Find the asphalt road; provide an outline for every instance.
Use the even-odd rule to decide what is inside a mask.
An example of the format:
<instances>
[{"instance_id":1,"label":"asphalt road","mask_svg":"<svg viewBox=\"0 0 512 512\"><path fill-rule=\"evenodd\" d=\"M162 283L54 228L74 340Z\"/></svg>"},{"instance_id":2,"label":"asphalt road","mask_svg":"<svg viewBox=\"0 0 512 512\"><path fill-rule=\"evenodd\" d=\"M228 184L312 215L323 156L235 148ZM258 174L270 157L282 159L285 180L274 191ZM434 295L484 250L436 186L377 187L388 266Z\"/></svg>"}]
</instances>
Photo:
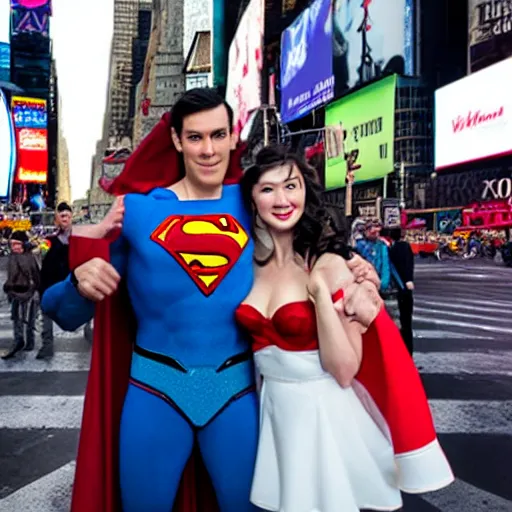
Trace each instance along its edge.
<instances>
[{"instance_id":1,"label":"asphalt road","mask_svg":"<svg viewBox=\"0 0 512 512\"><path fill-rule=\"evenodd\" d=\"M512 369L512 270L480 262L418 263L416 275L415 312L416 361L426 388L440 440L453 467L457 481L447 489L421 496L404 496L404 512L512 512ZM9 362L0 361L0 512L63 512L69 510L69 501L89 358L89 348L81 332L69 334L57 330L56 355L51 363L34 361L35 352L22 354L18 360ZM10 345L12 337L7 303L0 296L0 353ZM6 278L0 261L0 283Z\"/></svg>"}]
</instances>

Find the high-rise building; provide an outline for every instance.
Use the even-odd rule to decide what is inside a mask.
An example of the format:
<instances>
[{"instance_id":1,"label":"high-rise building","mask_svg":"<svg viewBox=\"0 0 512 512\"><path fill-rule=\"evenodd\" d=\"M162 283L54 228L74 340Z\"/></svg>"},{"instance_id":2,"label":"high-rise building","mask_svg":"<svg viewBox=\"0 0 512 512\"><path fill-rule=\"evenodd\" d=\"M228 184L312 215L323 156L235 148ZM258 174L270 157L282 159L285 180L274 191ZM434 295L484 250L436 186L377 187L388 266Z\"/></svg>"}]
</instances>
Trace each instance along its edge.
<instances>
[{"instance_id":1,"label":"high-rise building","mask_svg":"<svg viewBox=\"0 0 512 512\"><path fill-rule=\"evenodd\" d=\"M102 138L98 141L95 154L92 160L91 185L89 198L91 205L97 205L102 212L112 200L98 185L103 169L102 161L107 152L122 146L132 146L133 119L135 107L136 88L134 81L140 73L140 61L146 57L140 55L144 48L143 39L145 34L149 40L151 22L152 0L114 0L114 26L110 58L110 72L108 82L106 107L104 117ZM139 52L134 56L134 46Z\"/></svg>"},{"instance_id":2,"label":"high-rise building","mask_svg":"<svg viewBox=\"0 0 512 512\"><path fill-rule=\"evenodd\" d=\"M137 39L139 30L139 11L151 12L151 0L114 0L114 26L111 50L110 78L108 88L108 102L106 114L108 118L108 134L109 142L118 145L127 136L131 141L132 133L132 125L133 113L130 117L130 97L132 92L133 76L133 42Z\"/></svg>"},{"instance_id":3,"label":"high-rise building","mask_svg":"<svg viewBox=\"0 0 512 512\"><path fill-rule=\"evenodd\" d=\"M57 158L57 204L63 201L70 203L71 199L70 171L68 145L62 129L62 124L61 120L62 116L62 105L59 99L58 114L58 135Z\"/></svg>"}]
</instances>

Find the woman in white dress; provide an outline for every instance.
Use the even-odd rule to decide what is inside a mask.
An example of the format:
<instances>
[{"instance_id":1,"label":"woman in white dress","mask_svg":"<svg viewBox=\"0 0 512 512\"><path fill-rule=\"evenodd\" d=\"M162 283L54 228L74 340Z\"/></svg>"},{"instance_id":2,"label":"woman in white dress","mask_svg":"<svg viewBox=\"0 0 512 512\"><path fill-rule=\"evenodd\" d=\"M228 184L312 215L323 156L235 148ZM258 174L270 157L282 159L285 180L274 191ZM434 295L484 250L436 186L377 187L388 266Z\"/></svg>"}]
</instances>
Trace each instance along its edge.
<instances>
[{"instance_id":1,"label":"woman in white dress","mask_svg":"<svg viewBox=\"0 0 512 512\"><path fill-rule=\"evenodd\" d=\"M284 512L355 512L362 509L381 510L396 510L402 507L400 476L390 433L365 389L355 380L363 360L363 335L379 313L381 304L375 289L357 285L345 262L351 255L333 218L323 206L314 171L282 148L270 147L260 151L255 165L247 170L241 185L248 207L253 209L256 271L254 285L249 295L237 310L237 320L252 335L255 361L263 380L261 395L261 426L258 454L250 501L266 510ZM419 492L446 485L454 478L439 447L431 470L440 473L423 489L413 489Z\"/></svg>"}]
</instances>

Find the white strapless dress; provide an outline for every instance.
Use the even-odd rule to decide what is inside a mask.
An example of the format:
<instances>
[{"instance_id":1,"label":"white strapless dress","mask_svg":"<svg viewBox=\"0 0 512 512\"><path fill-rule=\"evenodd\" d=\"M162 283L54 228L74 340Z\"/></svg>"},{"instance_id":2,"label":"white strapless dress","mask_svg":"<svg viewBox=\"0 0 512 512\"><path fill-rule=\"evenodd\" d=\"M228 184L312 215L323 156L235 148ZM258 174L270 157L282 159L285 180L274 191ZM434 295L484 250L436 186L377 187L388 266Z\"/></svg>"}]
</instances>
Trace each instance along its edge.
<instances>
[{"instance_id":1,"label":"white strapless dress","mask_svg":"<svg viewBox=\"0 0 512 512\"><path fill-rule=\"evenodd\" d=\"M397 482L397 471L392 444L386 432L380 429L356 393L357 381L350 388L344 389L321 367L318 351L296 352L286 351L271 345L255 353L256 366L263 377L261 396L261 420L259 444L250 502L266 510L282 512L357 512L361 509L388 511L400 509L403 505Z\"/></svg>"}]
</instances>

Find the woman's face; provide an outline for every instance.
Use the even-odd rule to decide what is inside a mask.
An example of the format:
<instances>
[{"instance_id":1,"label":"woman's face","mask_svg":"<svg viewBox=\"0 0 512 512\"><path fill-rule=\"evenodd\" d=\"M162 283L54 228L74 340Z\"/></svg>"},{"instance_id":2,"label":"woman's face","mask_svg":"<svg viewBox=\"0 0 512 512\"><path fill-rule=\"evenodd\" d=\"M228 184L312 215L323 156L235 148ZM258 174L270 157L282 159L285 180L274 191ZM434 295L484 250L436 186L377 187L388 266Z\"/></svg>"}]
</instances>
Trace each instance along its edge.
<instances>
[{"instance_id":1,"label":"woman's face","mask_svg":"<svg viewBox=\"0 0 512 512\"><path fill-rule=\"evenodd\" d=\"M284 232L292 230L300 219L304 211L306 193L304 179L298 168L293 164L286 164L273 168L263 173L253 189L252 196L257 212L262 220L271 231L278 232Z\"/></svg>"}]
</instances>

